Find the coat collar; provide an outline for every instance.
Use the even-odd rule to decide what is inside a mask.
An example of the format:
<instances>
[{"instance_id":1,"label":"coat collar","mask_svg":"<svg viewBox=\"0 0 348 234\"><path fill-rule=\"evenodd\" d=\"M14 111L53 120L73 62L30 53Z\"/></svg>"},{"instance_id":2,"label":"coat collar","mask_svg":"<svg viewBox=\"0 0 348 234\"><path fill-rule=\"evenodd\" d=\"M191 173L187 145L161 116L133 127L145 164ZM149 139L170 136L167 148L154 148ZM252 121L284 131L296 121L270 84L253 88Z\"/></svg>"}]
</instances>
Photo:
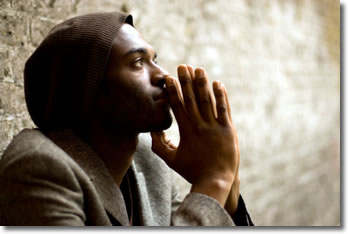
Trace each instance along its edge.
<instances>
[{"instance_id":1,"label":"coat collar","mask_svg":"<svg viewBox=\"0 0 348 234\"><path fill-rule=\"evenodd\" d=\"M86 172L97 191L98 194L106 210L117 220L124 226L129 226L129 222L125 202L121 190L114 181L103 162L93 149L89 145L84 142L70 130L62 130L62 131L51 133L47 135L71 157L75 160L80 167Z\"/></svg>"},{"instance_id":2,"label":"coat collar","mask_svg":"<svg viewBox=\"0 0 348 234\"><path fill-rule=\"evenodd\" d=\"M152 213L151 205L149 201L148 195L148 191L144 174L137 168L136 164L133 160L131 167L131 171L134 175L135 181L136 192L139 208L139 213L141 225L146 226L156 226L156 224L152 221L154 221ZM135 156L136 157L137 156L137 152L136 151Z\"/></svg>"}]
</instances>

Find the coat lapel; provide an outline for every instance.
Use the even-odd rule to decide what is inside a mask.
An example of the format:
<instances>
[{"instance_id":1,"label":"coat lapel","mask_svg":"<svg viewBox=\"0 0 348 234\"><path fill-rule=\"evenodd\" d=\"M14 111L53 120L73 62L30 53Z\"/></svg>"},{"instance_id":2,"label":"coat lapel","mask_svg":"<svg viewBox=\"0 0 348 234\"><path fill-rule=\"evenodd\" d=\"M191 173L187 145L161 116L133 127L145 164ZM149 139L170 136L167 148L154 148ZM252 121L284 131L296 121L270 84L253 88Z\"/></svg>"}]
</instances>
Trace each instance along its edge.
<instances>
[{"instance_id":1,"label":"coat lapel","mask_svg":"<svg viewBox=\"0 0 348 234\"><path fill-rule=\"evenodd\" d=\"M163 161L151 151L151 136L147 133L145 134L140 134L137 149L135 153L131 168L133 170L135 177L135 182L139 196L138 200L139 204L141 221L147 226L170 225L171 195L171 188L168 182L171 178L168 172L167 167Z\"/></svg>"},{"instance_id":2,"label":"coat lapel","mask_svg":"<svg viewBox=\"0 0 348 234\"><path fill-rule=\"evenodd\" d=\"M149 201L147 188L146 183L146 181L143 173L139 171L138 170L134 161L132 163L131 169L134 174L135 182L137 191L137 195L139 207L139 211L140 221L141 225L146 226L152 226L156 225L154 222L151 206Z\"/></svg>"},{"instance_id":3,"label":"coat lapel","mask_svg":"<svg viewBox=\"0 0 348 234\"><path fill-rule=\"evenodd\" d=\"M121 225L129 226L129 222L125 202L121 191L112 178L110 174L105 166L103 162L94 151L93 149L81 140L73 133L69 130L65 130L60 132L56 132L53 134L49 134L49 137L57 144L68 154L73 158L86 173L89 177L91 181L94 185L101 200L105 208L115 219L119 221Z\"/></svg>"}]
</instances>

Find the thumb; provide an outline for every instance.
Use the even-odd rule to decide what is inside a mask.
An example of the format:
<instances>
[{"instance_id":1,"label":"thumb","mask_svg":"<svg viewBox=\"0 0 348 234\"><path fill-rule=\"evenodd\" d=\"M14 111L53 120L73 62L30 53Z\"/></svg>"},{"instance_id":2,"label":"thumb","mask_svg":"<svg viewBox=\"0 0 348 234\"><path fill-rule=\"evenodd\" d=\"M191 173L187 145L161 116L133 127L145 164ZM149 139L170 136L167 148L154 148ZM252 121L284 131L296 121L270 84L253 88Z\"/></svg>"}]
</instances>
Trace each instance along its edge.
<instances>
[{"instance_id":1,"label":"thumb","mask_svg":"<svg viewBox=\"0 0 348 234\"><path fill-rule=\"evenodd\" d=\"M172 165L175 159L177 148L177 147L172 144L166 137L165 133L163 132L151 132L152 142L152 151L162 158L170 167Z\"/></svg>"}]
</instances>

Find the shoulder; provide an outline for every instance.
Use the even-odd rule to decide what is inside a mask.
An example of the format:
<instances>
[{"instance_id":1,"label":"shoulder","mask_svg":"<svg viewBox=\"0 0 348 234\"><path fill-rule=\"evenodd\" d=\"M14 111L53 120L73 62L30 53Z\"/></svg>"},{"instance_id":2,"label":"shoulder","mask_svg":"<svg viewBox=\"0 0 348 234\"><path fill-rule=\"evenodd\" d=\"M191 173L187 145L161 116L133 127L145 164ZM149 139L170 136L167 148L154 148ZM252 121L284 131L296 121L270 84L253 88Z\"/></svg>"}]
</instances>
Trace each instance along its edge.
<instances>
[{"instance_id":1,"label":"shoulder","mask_svg":"<svg viewBox=\"0 0 348 234\"><path fill-rule=\"evenodd\" d=\"M26 187L30 190L36 188L40 188L37 191L60 186L72 191L80 191L82 181L89 181L89 179L75 161L57 145L37 129L25 129L16 136L5 151L0 161L0 187L5 188L7 192L2 192L0 197L10 195L15 193L16 189L21 189Z\"/></svg>"},{"instance_id":2,"label":"shoulder","mask_svg":"<svg viewBox=\"0 0 348 234\"><path fill-rule=\"evenodd\" d=\"M52 141L37 129L24 129L13 139L5 151L0 161L0 172L1 176L14 176L19 173L27 173L27 175L37 173L51 175L53 174L57 176L61 175L67 177L67 173L73 175L72 170L76 165L70 157L59 147Z\"/></svg>"},{"instance_id":3,"label":"shoulder","mask_svg":"<svg viewBox=\"0 0 348 234\"><path fill-rule=\"evenodd\" d=\"M44 155L48 156L52 158L66 159L67 157L66 153L52 141L39 130L37 129L24 129L17 135L13 139L5 151L0 161L9 161L16 160L23 157L29 157L33 155Z\"/></svg>"},{"instance_id":4,"label":"shoulder","mask_svg":"<svg viewBox=\"0 0 348 234\"><path fill-rule=\"evenodd\" d=\"M2 189L0 193L0 205L3 209L0 212L0 223L3 225L47 225L51 224L56 225L82 225L85 218L83 211L83 192L81 186L81 182L84 177L80 177L79 169L64 151L57 146L52 141L39 131L26 129L19 133L11 142L0 161L0 186Z\"/></svg>"},{"instance_id":5,"label":"shoulder","mask_svg":"<svg viewBox=\"0 0 348 234\"><path fill-rule=\"evenodd\" d=\"M46 154L54 156L56 155L60 155L64 152L47 137L40 131L36 129L24 129L17 135L13 139L5 151L2 157L2 161L5 160L15 159L23 157L34 154Z\"/></svg>"}]
</instances>

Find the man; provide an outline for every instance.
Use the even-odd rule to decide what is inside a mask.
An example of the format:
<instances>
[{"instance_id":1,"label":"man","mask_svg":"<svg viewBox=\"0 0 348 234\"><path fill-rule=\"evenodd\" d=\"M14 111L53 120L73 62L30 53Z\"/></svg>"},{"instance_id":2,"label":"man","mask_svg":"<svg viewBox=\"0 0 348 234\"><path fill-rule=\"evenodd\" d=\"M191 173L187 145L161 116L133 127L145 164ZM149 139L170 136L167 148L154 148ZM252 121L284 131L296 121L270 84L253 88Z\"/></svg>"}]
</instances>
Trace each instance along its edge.
<instances>
[{"instance_id":1,"label":"man","mask_svg":"<svg viewBox=\"0 0 348 234\"><path fill-rule=\"evenodd\" d=\"M12 141L3 155L0 165L0 221L2 225L207 225L253 225L239 194L239 149L237 135L232 122L226 91L221 82L215 81L213 85L215 103L209 90L205 72L201 67L194 70L191 66L181 65L177 68L180 84L156 63L156 54L151 46L145 42L133 26L132 17L121 12L90 14L73 18L55 26L27 62L24 73L26 102L31 116L38 129L24 130ZM171 126L170 106L179 124L180 140L178 148L169 142L162 131ZM174 185L172 168L192 184L191 191L182 202ZM144 132L151 132L153 153L146 143L146 138L138 136Z\"/></svg>"}]
</instances>

